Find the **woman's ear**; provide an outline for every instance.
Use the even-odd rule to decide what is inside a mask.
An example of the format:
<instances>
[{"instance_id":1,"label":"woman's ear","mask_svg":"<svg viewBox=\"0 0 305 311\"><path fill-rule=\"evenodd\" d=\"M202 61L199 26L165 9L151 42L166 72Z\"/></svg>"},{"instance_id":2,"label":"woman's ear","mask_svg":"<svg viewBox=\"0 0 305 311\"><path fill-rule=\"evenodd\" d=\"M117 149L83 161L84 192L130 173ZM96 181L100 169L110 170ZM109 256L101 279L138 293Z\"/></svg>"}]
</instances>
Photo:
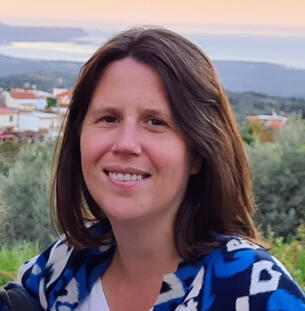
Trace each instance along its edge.
<instances>
[{"instance_id":1,"label":"woman's ear","mask_svg":"<svg viewBox=\"0 0 305 311\"><path fill-rule=\"evenodd\" d=\"M202 163L202 159L199 154L195 155L194 155L192 159L191 166L190 174L193 175L195 175L199 173L201 169Z\"/></svg>"}]
</instances>

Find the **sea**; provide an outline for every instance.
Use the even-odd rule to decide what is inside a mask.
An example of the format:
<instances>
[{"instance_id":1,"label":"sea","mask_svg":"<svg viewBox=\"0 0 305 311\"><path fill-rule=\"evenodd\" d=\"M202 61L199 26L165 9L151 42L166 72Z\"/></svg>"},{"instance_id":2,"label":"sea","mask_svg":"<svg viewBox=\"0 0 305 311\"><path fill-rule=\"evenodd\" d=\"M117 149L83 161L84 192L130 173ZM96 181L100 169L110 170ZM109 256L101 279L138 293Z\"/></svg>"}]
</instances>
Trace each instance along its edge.
<instances>
[{"instance_id":1,"label":"sea","mask_svg":"<svg viewBox=\"0 0 305 311\"><path fill-rule=\"evenodd\" d=\"M191 32L183 34L206 52L212 60L248 61L274 63L298 69L305 69L305 36L266 35L230 34L212 34L206 33ZM34 59L53 60L60 60L84 62L108 39L115 33L111 32L93 32L87 31L88 36L74 39L68 42L52 42L44 41L36 42L26 41L12 42L8 44L0 44L0 54L13 57Z\"/></svg>"}]
</instances>

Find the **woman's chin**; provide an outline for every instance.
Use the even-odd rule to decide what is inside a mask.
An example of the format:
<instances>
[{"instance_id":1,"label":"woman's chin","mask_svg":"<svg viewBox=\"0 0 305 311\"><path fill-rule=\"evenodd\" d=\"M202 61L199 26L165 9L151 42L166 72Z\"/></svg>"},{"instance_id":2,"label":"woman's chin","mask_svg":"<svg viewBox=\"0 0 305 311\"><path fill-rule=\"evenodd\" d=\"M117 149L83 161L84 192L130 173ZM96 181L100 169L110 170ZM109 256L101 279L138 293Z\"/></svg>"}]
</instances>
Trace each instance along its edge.
<instances>
[{"instance_id":1,"label":"woman's chin","mask_svg":"<svg viewBox=\"0 0 305 311\"><path fill-rule=\"evenodd\" d=\"M115 208L110 209L112 210L103 209L103 211L106 215L110 221L120 222L124 221L128 222L129 221L144 220L147 213L144 212L143 208L139 207L134 206L136 205L131 206L127 206L117 205L117 207Z\"/></svg>"}]
</instances>

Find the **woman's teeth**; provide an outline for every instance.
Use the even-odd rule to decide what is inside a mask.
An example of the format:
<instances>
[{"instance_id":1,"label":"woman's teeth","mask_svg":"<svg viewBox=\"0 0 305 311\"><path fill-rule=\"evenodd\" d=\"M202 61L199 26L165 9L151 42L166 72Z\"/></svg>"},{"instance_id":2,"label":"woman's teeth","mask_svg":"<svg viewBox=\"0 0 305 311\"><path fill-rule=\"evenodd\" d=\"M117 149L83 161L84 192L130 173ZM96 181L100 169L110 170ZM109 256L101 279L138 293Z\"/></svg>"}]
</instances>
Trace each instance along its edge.
<instances>
[{"instance_id":1,"label":"woman's teeth","mask_svg":"<svg viewBox=\"0 0 305 311\"><path fill-rule=\"evenodd\" d=\"M110 178L121 181L133 181L140 180L144 178L145 177L141 175L131 174L114 173L109 172L109 174Z\"/></svg>"}]
</instances>

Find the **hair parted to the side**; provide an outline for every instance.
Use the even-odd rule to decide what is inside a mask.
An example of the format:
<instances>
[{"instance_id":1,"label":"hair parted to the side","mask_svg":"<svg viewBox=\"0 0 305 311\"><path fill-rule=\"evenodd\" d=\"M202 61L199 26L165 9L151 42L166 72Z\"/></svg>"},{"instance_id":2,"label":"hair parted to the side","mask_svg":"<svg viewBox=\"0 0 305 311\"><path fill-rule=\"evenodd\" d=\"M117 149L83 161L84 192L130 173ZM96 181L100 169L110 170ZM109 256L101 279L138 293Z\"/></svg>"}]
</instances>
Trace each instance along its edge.
<instances>
[{"instance_id":1,"label":"hair parted to the side","mask_svg":"<svg viewBox=\"0 0 305 311\"><path fill-rule=\"evenodd\" d=\"M183 37L171 31L157 27L138 27L119 33L103 45L83 66L74 90L62 134L57 146L53 169L53 180L51 192L51 204L52 218L56 228L67 236L68 241L75 247L92 247L101 245L109 237L93 235L86 225L88 212L94 220L102 220L105 216L88 191L82 175L80 152L80 137L83 121L98 81L106 67L112 62L128 57L151 66L159 73L174 119L184 135L195 157L200 158L202 162L200 173L190 177L185 197L178 211L174 227L175 245L180 256L186 261L193 261L199 256L209 251L216 246L213 237L213 233L235 234L256 242L257 235L252 219L254 208L250 171L241 139L239 134L226 96L211 61L198 47Z\"/></svg>"}]
</instances>

